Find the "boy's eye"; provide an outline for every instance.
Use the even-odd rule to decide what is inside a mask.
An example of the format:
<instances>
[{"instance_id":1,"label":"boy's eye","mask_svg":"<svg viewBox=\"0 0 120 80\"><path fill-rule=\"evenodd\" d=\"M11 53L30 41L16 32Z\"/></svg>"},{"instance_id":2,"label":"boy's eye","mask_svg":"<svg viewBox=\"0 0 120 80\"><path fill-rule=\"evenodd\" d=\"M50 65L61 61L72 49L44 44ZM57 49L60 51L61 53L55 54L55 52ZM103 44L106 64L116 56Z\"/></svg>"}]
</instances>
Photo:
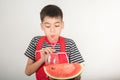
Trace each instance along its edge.
<instances>
[{"instance_id":1,"label":"boy's eye","mask_svg":"<svg viewBox=\"0 0 120 80\"><path fill-rule=\"evenodd\" d=\"M60 27L60 23L58 21L55 25L55 27Z\"/></svg>"},{"instance_id":2,"label":"boy's eye","mask_svg":"<svg viewBox=\"0 0 120 80\"><path fill-rule=\"evenodd\" d=\"M46 28L50 28L51 25L48 23L44 23L44 25Z\"/></svg>"},{"instance_id":3,"label":"boy's eye","mask_svg":"<svg viewBox=\"0 0 120 80\"><path fill-rule=\"evenodd\" d=\"M46 28L50 28L50 26L45 26Z\"/></svg>"},{"instance_id":4,"label":"boy's eye","mask_svg":"<svg viewBox=\"0 0 120 80\"><path fill-rule=\"evenodd\" d=\"M46 28L50 28L50 25L45 25Z\"/></svg>"},{"instance_id":5,"label":"boy's eye","mask_svg":"<svg viewBox=\"0 0 120 80\"><path fill-rule=\"evenodd\" d=\"M61 27L59 25L55 25L55 27Z\"/></svg>"}]
</instances>

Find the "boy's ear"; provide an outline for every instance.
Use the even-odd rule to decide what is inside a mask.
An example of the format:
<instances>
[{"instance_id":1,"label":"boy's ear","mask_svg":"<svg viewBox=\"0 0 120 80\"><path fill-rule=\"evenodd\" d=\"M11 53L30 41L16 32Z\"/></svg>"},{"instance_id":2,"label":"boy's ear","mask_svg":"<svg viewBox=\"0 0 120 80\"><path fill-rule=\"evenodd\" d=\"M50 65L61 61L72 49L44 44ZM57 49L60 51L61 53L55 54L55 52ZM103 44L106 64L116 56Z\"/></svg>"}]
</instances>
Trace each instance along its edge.
<instances>
[{"instance_id":1,"label":"boy's ear","mask_svg":"<svg viewBox=\"0 0 120 80\"><path fill-rule=\"evenodd\" d=\"M64 27L64 22L62 20L62 30Z\"/></svg>"},{"instance_id":2,"label":"boy's ear","mask_svg":"<svg viewBox=\"0 0 120 80\"><path fill-rule=\"evenodd\" d=\"M43 30L43 24L41 22L40 25L41 30Z\"/></svg>"}]
</instances>

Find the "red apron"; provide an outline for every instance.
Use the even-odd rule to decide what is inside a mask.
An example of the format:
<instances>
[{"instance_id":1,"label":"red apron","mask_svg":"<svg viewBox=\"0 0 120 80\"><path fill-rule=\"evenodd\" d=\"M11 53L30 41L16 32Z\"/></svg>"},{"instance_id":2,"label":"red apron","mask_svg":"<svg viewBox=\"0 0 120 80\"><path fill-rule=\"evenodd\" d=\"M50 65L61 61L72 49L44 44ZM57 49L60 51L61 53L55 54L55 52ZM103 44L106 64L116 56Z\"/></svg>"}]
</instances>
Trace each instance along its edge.
<instances>
[{"instance_id":1,"label":"red apron","mask_svg":"<svg viewBox=\"0 0 120 80\"><path fill-rule=\"evenodd\" d=\"M47 77L44 71L43 67L45 64L46 63L42 64L36 72L36 80L50 80L48 77L48 75ZM35 55L35 59L36 61L40 59L40 52L38 52L42 47L43 44L46 39L46 36L44 36L40 38L36 46L36 51L37 51ZM62 37L61 36L59 40L60 46L60 48L61 52L65 52L66 50L65 43L65 39Z\"/></svg>"}]
</instances>

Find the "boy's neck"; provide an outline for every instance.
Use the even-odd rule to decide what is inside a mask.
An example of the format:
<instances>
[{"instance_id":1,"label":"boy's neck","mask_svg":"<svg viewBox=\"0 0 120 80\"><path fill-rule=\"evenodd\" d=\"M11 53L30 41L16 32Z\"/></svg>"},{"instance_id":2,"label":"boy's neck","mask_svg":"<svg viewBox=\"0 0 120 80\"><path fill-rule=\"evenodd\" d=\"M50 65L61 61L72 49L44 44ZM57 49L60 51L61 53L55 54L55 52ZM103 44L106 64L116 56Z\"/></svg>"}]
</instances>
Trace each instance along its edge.
<instances>
[{"instance_id":1,"label":"boy's neck","mask_svg":"<svg viewBox=\"0 0 120 80\"><path fill-rule=\"evenodd\" d=\"M49 40L46 36L46 41L50 44L54 44L59 43L59 37L58 39L53 41L54 40Z\"/></svg>"}]
</instances>

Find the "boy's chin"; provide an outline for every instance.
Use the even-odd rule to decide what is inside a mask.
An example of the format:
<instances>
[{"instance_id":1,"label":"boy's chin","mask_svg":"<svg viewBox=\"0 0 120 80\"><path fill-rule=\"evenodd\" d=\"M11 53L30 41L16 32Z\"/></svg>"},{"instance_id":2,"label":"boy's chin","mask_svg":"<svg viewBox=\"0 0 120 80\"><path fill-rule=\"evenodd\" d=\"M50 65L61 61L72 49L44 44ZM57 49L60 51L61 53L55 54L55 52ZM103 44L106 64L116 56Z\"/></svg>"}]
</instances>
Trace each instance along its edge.
<instances>
[{"instance_id":1,"label":"boy's chin","mask_svg":"<svg viewBox=\"0 0 120 80\"><path fill-rule=\"evenodd\" d=\"M51 37L49 38L50 42L57 42L58 40L58 38L54 37L55 38Z\"/></svg>"},{"instance_id":2,"label":"boy's chin","mask_svg":"<svg viewBox=\"0 0 120 80\"><path fill-rule=\"evenodd\" d=\"M58 39L55 38L51 38L51 42L57 42Z\"/></svg>"}]
</instances>

